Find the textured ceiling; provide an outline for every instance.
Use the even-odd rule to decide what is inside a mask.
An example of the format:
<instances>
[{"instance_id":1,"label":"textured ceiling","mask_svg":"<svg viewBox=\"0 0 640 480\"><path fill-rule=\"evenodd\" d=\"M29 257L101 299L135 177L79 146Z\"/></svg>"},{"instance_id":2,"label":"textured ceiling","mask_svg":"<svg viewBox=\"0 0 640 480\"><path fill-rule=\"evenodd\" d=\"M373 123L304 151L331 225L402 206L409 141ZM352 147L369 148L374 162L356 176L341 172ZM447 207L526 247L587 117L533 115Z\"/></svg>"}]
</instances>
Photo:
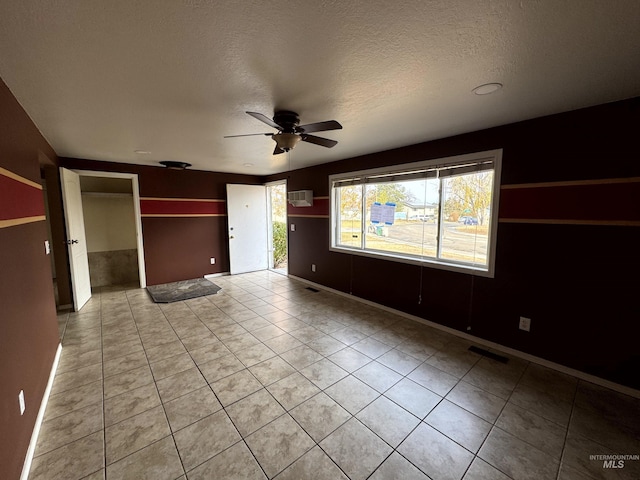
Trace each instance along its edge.
<instances>
[{"instance_id":1,"label":"textured ceiling","mask_svg":"<svg viewBox=\"0 0 640 480\"><path fill-rule=\"evenodd\" d=\"M163 159L191 162L194 169L257 174L267 174L340 159L640 95L640 0L480 0L314 1L268 2L264 0L108 0L0 0L0 75L60 156L154 165ZM266 136L223 139L225 135L266 132L272 129L243 112L256 111L271 117L275 109L296 110L303 124L335 119L343 125L343 130L316 134L340 141L333 149L300 143L289 155L273 155L274 141ZM503 82L503 90L485 97L472 94L472 88L488 82ZM152 152L143 156L135 149Z\"/></svg>"}]
</instances>

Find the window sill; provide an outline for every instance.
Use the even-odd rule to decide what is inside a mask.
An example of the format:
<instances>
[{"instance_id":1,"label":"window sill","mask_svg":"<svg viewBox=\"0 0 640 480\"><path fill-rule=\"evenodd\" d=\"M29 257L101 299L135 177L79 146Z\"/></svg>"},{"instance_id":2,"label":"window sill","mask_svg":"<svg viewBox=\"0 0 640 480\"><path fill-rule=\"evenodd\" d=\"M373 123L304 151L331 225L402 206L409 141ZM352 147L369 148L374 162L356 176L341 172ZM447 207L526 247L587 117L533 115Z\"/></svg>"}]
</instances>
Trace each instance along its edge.
<instances>
[{"instance_id":1,"label":"window sill","mask_svg":"<svg viewBox=\"0 0 640 480\"><path fill-rule=\"evenodd\" d=\"M363 250L350 248L341 246L331 246L328 250L338 253L349 254L389 261L414 265L472 275L490 278L494 278L494 273L486 267L476 266L451 262L432 260L428 258L421 258L388 253L380 251Z\"/></svg>"}]
</instances>

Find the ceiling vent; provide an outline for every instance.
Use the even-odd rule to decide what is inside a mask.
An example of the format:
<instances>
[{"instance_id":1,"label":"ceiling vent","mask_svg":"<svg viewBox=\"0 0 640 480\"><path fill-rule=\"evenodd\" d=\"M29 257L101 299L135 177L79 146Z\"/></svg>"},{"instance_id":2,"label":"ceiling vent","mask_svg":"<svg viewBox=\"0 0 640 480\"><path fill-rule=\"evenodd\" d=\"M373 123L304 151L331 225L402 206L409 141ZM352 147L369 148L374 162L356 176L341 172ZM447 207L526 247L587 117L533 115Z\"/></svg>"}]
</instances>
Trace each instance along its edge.
<instances>
[{"instance_id":1,"label":"ceiling vent","mask_svg":"<svg viewBox=\"0 0 640 480\"><path fill-rule=\"evenodd\" d=\"M288 192L288 202L292 205L296 207L308 207L313 205L313 190L301 190L299 191L294 191Z\"/></svg>"}]
</instances>

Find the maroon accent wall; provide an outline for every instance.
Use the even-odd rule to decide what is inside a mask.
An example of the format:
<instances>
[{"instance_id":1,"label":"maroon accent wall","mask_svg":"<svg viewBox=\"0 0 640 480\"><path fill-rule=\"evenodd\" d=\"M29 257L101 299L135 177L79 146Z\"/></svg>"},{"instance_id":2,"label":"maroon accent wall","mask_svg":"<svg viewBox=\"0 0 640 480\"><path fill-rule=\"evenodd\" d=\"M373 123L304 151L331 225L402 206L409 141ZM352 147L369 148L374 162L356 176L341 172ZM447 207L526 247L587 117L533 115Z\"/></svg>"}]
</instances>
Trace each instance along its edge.
<instances>
[{"instance_id":1,"label":"maroon accent wall","mask_svg":"<svg viewBox=\"0 0 640 480\"><path fill-rule=\"evenodd\" d=\"M170 216L177 211L165 209L166 217L142 217L142 224L147 284L153 285L201 277L205 275L229 271L229 261L226 216L202 216L198 217ZM61 166L71 169L112 172L135 173L138 177L141 197L171 199L211 199L226 200L226 185L230 183L245 184L262 184L262 179L257 176L241 175L189 170L172 170L161 167L144 166L68 158L60 158ZM207 207L206 213L210 211L218 214L226 212L224 202L208 203L198 201L198 205ZM190 202L177 202L156 202L186 208ZM216 258L216 264L210 265L210 257Z\"/></svg>"},{"instance_id":2,"label":"maroon accent wall","mask_svg":"<svg viewBox=\"0 0 640 480\"><path fill-rule=\"evenodd\" d=\"M0 228L0 429L0 479L15 480L19 478L59 341L50 262L44 251L44 243L47 238L46 222L42 221ZM55 154L4 83L0 81L0 167L36 183L40 183L40 170L39 159L42 153L52 159L56 158ZM24 390L26 405L25 415L20 415L18 397L20 390ZM39 197L34 199L36 210L44 212L44 200L41 191ZM4 200L0 205L0 213L10 206Z\"/></svg>"},{"instance_id":3,"label":"maroon accent wall","mask_svg":"<svg viewBox=\"0 0 640 480\"><path fill-rule=\"evenodd\" d=\"M182 199L178 200L153 198L154 199L142 198L140 202L141 216L185 216L226 215L226 202L194 199Z\"/></svg>"},{"instance_id":4,"label":"maroon accent wall","mask_svg":"<svg viewBox=\"0 0 640 480\"><path fill-rule=\"evenodd\" d=\"M44 216L45 212L44 205L42 197L43 193L42 189L9 176L0 171L0 204L2 207L0 210L0 220L11 220L28 217Z\"/></svg>"},{"instance_id":5,"label":"maroon accent wall","mask_svg":"<svg viewBox=\"0 0 640 480\"><path fill-rule=\"evenodd\" d=\"M556 183L518 186L514 185L502 189L500 195L500 219L545 220L559 222L582 222L632 224L640 225L640 201L638 201L638 193L640 189L640 177L614 181L607 180L588 184Z\"/></svg>"},{"instance_id":6,"label":"maroon accent wall","mask_svg":"<svg viewBox=\"0 0 640 480\"><path fill-rule=\"evenodd\" d=\"M531 219L531 223L498 223L495 278L487 278L329 251L330 220L326 218L289 217L289 223L296 223L296 232L289 231L289 273L548 360L640 390L640 303L635 300L640 287L640 231L638 211L640 183L633 181L614 185L602 182L595 186L557 186L550 188L501 190L500 217ZM502 185L613 179L632 179L640 177L640 147L636 136L640 119L640 98L636 98L350 159L267 177L265 182L288 178L288 190L312 189L315 197L329 195L328 176L332 174L503 148ZM557 220L579 218L584 224L534 222L549 216ZM519 315L532 318L531 333L518 330ZM316 264L316 272L311 271L311 263ZM623 225L608 225L609 220Z\"/></svg>"},{"instance_id":7,"label":"maroon accent wall","mask_svg":"<svg viewBox=\"0 0 640 480\"><path fill-rule=\"evenodd\" d=\"M326 197L317 198L315 196L313 200L313 205L306 207L297 207L287 203L287 214L290 216L309 216L320 217L329 215L330 211L329 199Z\"/></svg>"},{"instance_id":8,"label":"maroon accent wall","mask_svg":"<svg viewBox=\"0 0 640 480\"><path fill-rule=\"evenodd\" d=\"M147 281L151 285L196 278L212 273L229 272L229 261L226 217L202 217L198 218L184 217L171 218L153 217L143 219L143 232ZM216 258L216 265L210 265L210 257Z\"/></svg>"}]
</instances>

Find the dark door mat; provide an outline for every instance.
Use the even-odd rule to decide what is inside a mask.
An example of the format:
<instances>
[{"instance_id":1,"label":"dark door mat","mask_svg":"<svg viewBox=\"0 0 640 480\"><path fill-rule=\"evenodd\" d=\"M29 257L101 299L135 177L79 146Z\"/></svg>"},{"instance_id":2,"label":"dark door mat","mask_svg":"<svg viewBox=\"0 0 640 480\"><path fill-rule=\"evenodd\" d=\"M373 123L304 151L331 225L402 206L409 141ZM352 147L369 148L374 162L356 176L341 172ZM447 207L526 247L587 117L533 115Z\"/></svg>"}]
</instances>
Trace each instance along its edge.
<instances>
[{"instance_id":1,"label":"dark door mat","mask_svg":"<svg viewBox=\"0 0 640 480\"><path fill-rule=\"evenodd\" d=\"M147 287L147 290L153 299L155 303L170 303L208 295L216 294L222 288L205 278L194 279L157 285Z\"/></svg>"}]
</instances>

